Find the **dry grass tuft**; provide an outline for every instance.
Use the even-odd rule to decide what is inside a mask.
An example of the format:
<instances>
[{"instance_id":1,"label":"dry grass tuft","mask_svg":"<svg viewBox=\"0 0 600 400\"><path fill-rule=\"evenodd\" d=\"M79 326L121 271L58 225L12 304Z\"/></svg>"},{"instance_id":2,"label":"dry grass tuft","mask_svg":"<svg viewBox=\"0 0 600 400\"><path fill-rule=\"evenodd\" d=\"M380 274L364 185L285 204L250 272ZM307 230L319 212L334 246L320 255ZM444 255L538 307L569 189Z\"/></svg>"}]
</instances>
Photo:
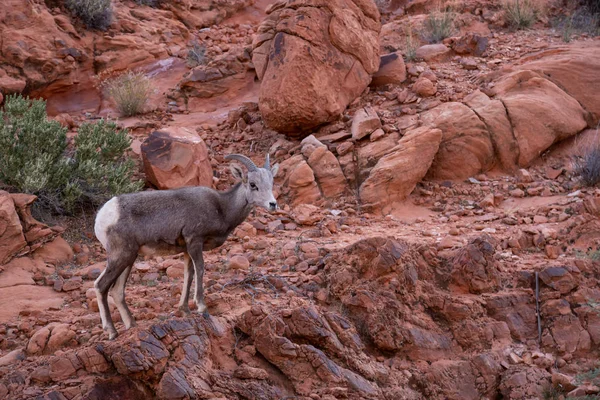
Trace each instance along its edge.
<instances>
[{"instance_id":1,"label":"dry grass tuft","mask_svg":"<svg viewBox=\"0 0 600 400\"><path fill-rule=\"evenodd\" d=\"M518 30L530 28L537 20L540 12L538 4L533 0L506 0L503 5L504 9L504 17L509 26Z\"/></svg>"},{"instance_id":2,"label":"dry grass tuft","mask_svg":"<svg viewBox=\"0 0 600 400\"><path fill-rule=\"evenodd\" d=\"M103 84L109 94L115 102L120 113L126 117L141 114L152 92L151 84L148 78L143 73L130 71L126 73L111 79L106 80Z\"/></svg>"}]
</instances>

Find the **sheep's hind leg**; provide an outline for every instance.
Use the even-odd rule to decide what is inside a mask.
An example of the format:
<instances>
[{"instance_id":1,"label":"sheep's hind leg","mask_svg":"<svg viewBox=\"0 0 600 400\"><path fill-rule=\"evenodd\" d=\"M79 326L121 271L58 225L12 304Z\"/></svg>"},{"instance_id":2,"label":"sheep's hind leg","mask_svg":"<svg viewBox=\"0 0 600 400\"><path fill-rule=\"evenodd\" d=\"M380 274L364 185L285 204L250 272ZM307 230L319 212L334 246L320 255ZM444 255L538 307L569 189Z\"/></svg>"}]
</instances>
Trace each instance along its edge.
<instances>
[{"instance_id":1,"label":"sheep's hind leg","mask_svg":"<svg viewBox=\"0 0 600 400\"><path fill-rule=\"evenodd\" d=\"M184 255L184 279L182 291L179 304L179 309L186 314L190 314L189 302L189 298L192 280L194 272L194 267L191 261L190 255L186 252Z\"/></svg>"},{"instance_id":2,"label":"sheep's hind leg","mask_svg":"<svg viewBox=\"0 0 600 400\"><path fill-rule=\"evenodd\" d=\"M115 339L118 335L117 331L112 320L108 303L108 294L111 287L115 284L118 279L126 270L132 266L137 256L137 250L126 251L117 252L109 255L105 271L99 276L94 285L96 291L99 309L102 320L103 329L107 331L109 335L109 340Z\"/></svg>"},{"instance_id":3,"label":"sheep's hind leg","mask_svg":"<svg viewBox=\"0 0 600 400\"><path fill-rule=\"evenodd\" d=\"M109 291L110 294L113 299L120 314L126 329L136 326L135 320L126 303L125 298L125 286L131 271L132 266L128 266L119 276L115 282L113 286Z\"/></svg>"},{"instance_id":4,"label":"sheep's hind leg","mask_svg":"<svg viewBox=\"0 0 600 400\"><path fill-rule=\"evenodd\" d=\"M202 244L200 244L192 247L188 246L188 250L194 269L195 274L194 279L196 284L196 288L194 296L195 302L197 306L197 312L207 314L207 307L204 301L203 286L204 264L202 252Z\"/></svg>"}]
</instances>

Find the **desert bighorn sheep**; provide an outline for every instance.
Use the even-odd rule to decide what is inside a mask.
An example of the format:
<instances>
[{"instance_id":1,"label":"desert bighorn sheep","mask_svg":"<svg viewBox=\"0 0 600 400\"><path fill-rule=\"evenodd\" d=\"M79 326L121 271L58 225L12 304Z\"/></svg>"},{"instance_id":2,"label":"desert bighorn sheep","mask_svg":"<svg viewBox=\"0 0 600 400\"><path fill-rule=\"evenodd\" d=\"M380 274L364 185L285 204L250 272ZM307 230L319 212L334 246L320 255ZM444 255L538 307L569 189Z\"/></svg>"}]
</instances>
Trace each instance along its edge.
<instances>
[{"instance_id":1,"label":"desert bighorn sheep","mask_svg":"<svg viewBox=\"0 0 600 400\"><path fill-rule=\"evenodd\" d=\"M190 312L188 304L193 272L196 286L194 299L200 314L206 310L203 295L203 282L204 264L202 252L221 246L233 230L246 219L255 205L274 212L278 208L273 192L273 176L277 174L278 164L271 168L268 154L263 168L259 168L247 157L238 154L226 155L225 159L236 160L245 165L248 171L247 177L238 165L232 164L231 169L235 178L241 181L227 191L219 192L207 187L189 187L169 190L140 192L112 197L98 212L95 222L95 234L107 252L107 267L94 283L103 329L108 331L111 340L118 336L109 311L108 300L109 290L127 330L135 325L135 321L125 302L125 286L138 253L147 254L153 251L172 253L184 252L184 282L178 309L186 313Z\"/></svg>"}]
</instances>

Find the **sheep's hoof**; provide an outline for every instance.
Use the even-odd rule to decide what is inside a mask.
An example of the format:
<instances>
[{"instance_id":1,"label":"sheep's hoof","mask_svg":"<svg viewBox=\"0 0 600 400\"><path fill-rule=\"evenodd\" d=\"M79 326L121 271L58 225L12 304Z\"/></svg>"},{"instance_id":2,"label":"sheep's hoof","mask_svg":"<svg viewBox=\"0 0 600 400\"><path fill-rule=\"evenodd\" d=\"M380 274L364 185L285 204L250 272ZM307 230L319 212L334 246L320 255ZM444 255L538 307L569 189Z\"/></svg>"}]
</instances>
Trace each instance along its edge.
<instances>
[{"instance_id":1,"label":"sheep's hoof","mask_svg":"<svg viewBox=\"0 0 600 400\"><path fill-rule=\"evenodd\" d=\"M197 308L196 312L199 314L205 313L207 309L207 307L203 302L201 303L197 303Z\"/></svg>"},{"instance_id":2,"label":"sheep's hoof","mask_svg":"<svg viewBox=\"0 0 600 400\"><path fill-rule=\"evenodd\" d=\"M110 341L114 340L118 337L118 333L116 331L112 332L114 331L109 331L109 339Z\"/></svg>"},{"instance_id":3,"label":"sheep's hoof","mask_svg":"<svg viewBox=\"0 0 600 400\"><path fill-rule=\"evenodd\" d=\"M129 324L130 325L126 325L125 329L128 330L131 328L136 327L137 325L137 324L135 320L131 320Z\"/></svg>"},{"instance_id":4,"label":"sheep's hoof","mask_svg":"<svg viewBox=\"0 0 600 400\"><path fill-rule=\"evenodd\" d=\"M188 315L192 312L191 311L189 307L190 306L179 306L178 309L180 311L186 315Z\"/></svg>"}]
</instances>

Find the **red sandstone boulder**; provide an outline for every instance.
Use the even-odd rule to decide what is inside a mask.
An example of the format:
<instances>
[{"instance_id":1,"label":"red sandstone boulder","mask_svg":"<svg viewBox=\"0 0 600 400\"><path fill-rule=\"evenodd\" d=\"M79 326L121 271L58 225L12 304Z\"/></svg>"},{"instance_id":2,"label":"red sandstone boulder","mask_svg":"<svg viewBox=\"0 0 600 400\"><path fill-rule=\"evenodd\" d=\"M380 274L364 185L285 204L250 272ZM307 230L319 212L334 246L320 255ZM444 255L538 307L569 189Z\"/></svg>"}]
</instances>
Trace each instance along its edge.
<instances>
[{"instance_id":1,"label":"red sandstone boulder","mask_svg":"<svg viewBox=\"0 0 600 400\"><path fill-rule=\"evenodd\" d=\"M398 143L400 136L397 132L390 132L380 139L376 141L368 143L355 149L357 151L351 151L339 157L339 161L345 176L351 187L361 184L368 177L370 172L380 159L384 156L391 153ZM358 177L358 182L355 181Z\"/></svg>"},{"instance_id":2,"label":"red sandstone boulder","mask_svg":"<svg viewBox=\"0 0 600 400\"><path fill-rule=\"evenodd\" d=\"M2 239L0 242L0 265L7 262L25 248L27 244L23 233L23 229L18 215L15 206L13 199L8 192L0 191L0 235Z\"/></svg>"},{"instance_id":3,"label":"red sandstone boulder","mask_svg":"<svg viewBox=\"0 0 600 400\"><path fill-rule=\"evenodd\" d=\"M314 150L307 161L314 173L317 182L323 194L327 198L335 198L341 195L347 191L347 186L346 181L338 160L324 145Z\"/></svg>"},{"instance_id":4,"label":"red sandstone boulder","mask_svg":"<svg viewBox=\"0 0 600 400\"><path fill-rule=\"evenodd\" d=\"M358 97L371 81L370 75L377 71L380 63L378 38L381 26L379 13L373 1L330 0L311 0L300 2L288 0L275 2L266 9L268 15L259 28L253 43L253 63L261 83L259 99L259 106L266 124L273 129L293 135L337 118L352 100Z\"/></svg>"},{"instance_id":5,"label":"red sandstone boulder","mask_svg":"<svg viewBox=\"0 0 600 400\"><path fill-rule=\"evenodd\" d=\"M240 61L240 55L232 54L233 50L210 61L208 65L200 65L194 68L184 75L178 85L181 91L185 93L187 97L208 98L219 95L228 91L230 86L227 81L226 78L245 73L246 69L245 65Z\"/></svg>"},{"instance_id":6,"label":"red sandstone boulder","mask_svg":"<svg viewBox=\"0 0 600 400\"><path fill-rule=\"evenodd\" d=\"M379 209L386 213L394 203L403 200L413 191L416 185L426 174L432 163L442 138L442 132L438 129L434 129L427 127L422 127L407 132L389 154L381 158L370 172L369 176L361 186L360 191L361 200L365 206Z\"/></svg>"},{"instance_id":7,"label":"red sandstone boulder","mask_svg":"<svg viewBox=\"0 0 600 400\"><path fill-rule=\"evenodd\" d=\"M461 103L453 102L448 102L421 114L421 122L425 125L439 129L443 132L443 137L431 168L428 173L428 177L435 179L462 179L475 175L492 167L495 161L495 156L493 144L486 126L473 110Z\"/></svg>"},{"instance_id":8,"label":"red sandstone boulder","mask_svg":"<svg viewBox=\"0 0 600 400\"><path fill-rule=\"evenodd\" d=\"M381 123L380 119L375 110L371 107L365 107L358 110L354 116L352 122L351 131L353 139L359 140L369 135L377 129L381 128Z\"/></svg>"},{"instance_id":9,"label":"red sandstone boulder","mask_svg":"<svg viewBox=\"0 0 600 400\"><path fill-rule=\"evenodd\" d=\"M413 85L412 90L418 95L422 97L428 97L433 96L437 92L437 88L435 84L429 79L425 77L420 77Z\"/></svg>"},{"instance_id":10,"label":"red sandstone boulder","mask_svg":"<svg viewBox=\"0 0 600 400\"><path fill-rule=\"evenodd\" d=\"M419 47L416 51L416 57L422 59L426 61L439 61L444 59L449 56L451 51L446 45L439 43L441 44L432 44L426 45Z\"/></svg>"},{"instance_id":11,"label":"red sandstone boulder","mask_svg":"<svg viewBox=\"0 0 600 400\"><path fill-rule=\"evenodd\" d=\"M489 41L487 37L478 34L473 32L469 32L453 41L452 39L451 47L454 52L458 54L468 54L473 55L479 57L483 55L487 48Z\"/></svg>"},{"instance_id":12,"label":"red sandstone boulder","mask_svg":"<svg viewBox=\"0 0 600 400\"><path fill-rule=\"evenodd\" d=\"M401 52L394 52L394 53L386 54L381 57L378 71L373 74L371 86L380 86L389 84L398 85L405 81L407 77L406 66Z\"/></svg>"},{"instance_id":13,"label":"red sandstone boulder","mask_svg":"<svg viewBox=\"0 0 600 400\"><path fill-rule=\"evenodd\" d=\"M169 189L187 186L212 186L212 179L213 175L207 149L203 140L189 129L173 127L153 132L142 144L141 149L147 180L159 189Z\"/></svg>"},{"instance_id":14,"label":"red sandstone boulder","mask_svg":"<svg viewBox=\"0 0 600 400\"><path fill-rule=\"evenodd\" d=\"M489 316L497 320L506 322L514 339L524 342L528 339L538 338L536 313L535 308L535 299L529 291L513 290L509 292L502 292L493 294L486 299L486 307Z\"/></svg>"},{"instance_id":15,"label":"red sandstone boulder","mask_svg":"<svg viewBox=\"0 0 600 400\"><path fill-rule=\"evenodd\" d=\"M496 151L496 156L501 166L508 172L512 172L517 170L519 151L518 143L513 135L512 127L504 106L500 100L495 99L491 99L485 94L478 90L465 97L464 101L471 109L475 111L485 124L489 131L490 137Z\"/></svg>"},{"instance_id":16,"label":"red sandstone boulder","mask_svg":"<svg viewBox=\"0 0 600 400\"><path fill-rule=\"evenodd\" d=\"M533 366L520 364L511 366L502 374L499 390L503 397L508 400L539 399L544 397L544 393L551 384L551 375L546 370Z\"/></svg>"},{"instance_id":17,"label":"red sandstone boulder","mask_svg":"<svg viewBox=\"0 0 600 400\"><path fill-rule=\"evenodd\" d=\"M504 103L512 124L519 151L518 164L522 167L526 167L551 145L576 134L586 128L586 113L577 100L571 97L552 82L531 71L519 71L510 74L499 80L494 88L495 95ZM574 74L571 79L576 80Z\"/></svg>"},{"instance_id":18,"label":"red sandstone boulder","mask_svg":"<svg viewBox=\"0 0 600 400\"><path fill-rule=\"evenodd\" d=\"M327 319L322 317L313 307L305 306L275 312L267 312L259 307L254 307L241 316L238 327L253 339L257 351L289 378L298 393L306 396L324 387L341 387L351 395L361 398L377 398L381 390L362 376L331 359L332 356L340 356L345 353L344 345L330 326Z\"/></svg>"},{"instance_id":19,"label":"red sandstone boulder","mask_svg":"<svg viewBox=\"0 0 600 400\"><path fill-rule=\"evenodd\" d=\"M576 277L572 274L569 271L566 267L548 267L540 272L539 277L543 282L543 283L562 294L567 294L577 287L578 283Z\"/></svg>"},{"instance_id":20,"label":"red sandstone boulder","mask_svg":"<svg viewBox=\"0 0 600 400\"><path fill-rule=\"evenodd\" d=\"M322 197L316 181L314 172L304 159L300 154L289 158L281 163L278 173L274 180L279 185L282 187L281 194L290 198L291 205L306 204L314 203Z\"/></svg>"},{"instance_id":21,"label":"red sandstone boulder","mask_svg":"<svg viewBox=\"0 0 600 400\"><path fill-rule=\"evenodd\" d=\"M451 273L452 283L458 290L477 294L496 291L500 285L500 272L494 257L495 252L493 239L487 235L475 239L458 251L452 260L451 264L453 269Z\"/></svg>"},{"instance_id":22,"label":"red sandstone boulder","mask_svg":"<svg viewBox=\"0 0 600 400\"><path fill-rule=\"evenodd\" d=\"M576 43L542 52L522 59L517 69L534 71L558 86L570 96L578 101L591 115L590 127L594 129L600 118L600 80L597 72L600 68L600 44L596 41L581 43Z\"/></svg>"}]
</instances>

